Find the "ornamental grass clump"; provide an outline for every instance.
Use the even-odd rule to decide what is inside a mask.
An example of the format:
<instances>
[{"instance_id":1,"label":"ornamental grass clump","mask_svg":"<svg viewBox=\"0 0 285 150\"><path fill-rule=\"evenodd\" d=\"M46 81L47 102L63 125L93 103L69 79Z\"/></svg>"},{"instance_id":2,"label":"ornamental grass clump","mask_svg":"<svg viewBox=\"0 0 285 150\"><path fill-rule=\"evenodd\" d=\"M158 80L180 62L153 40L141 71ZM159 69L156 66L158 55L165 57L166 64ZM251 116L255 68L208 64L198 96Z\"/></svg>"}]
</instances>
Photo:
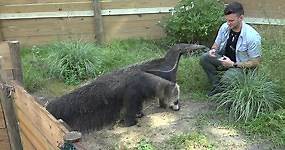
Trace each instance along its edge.
<instances>
[{"instance_id":1,"label":"ornamental grass clump","mask_svg":"<svg viewBox=\"0 0 285 150\"><path fill-rule=\"evenodd\" d=\"M50 76L60 79L62 79L65 83L70 84L78 84L82 81L90 78L94 78L102 73L100 68L101 66L102 58L100 50L94 44L77 41L71 42L62 42L54 44L49 47L49 55L46 60L49 65L49 72Z\"/></svg>"},{"instance_id":2,"label":"ornamental grass clump","mask_svg":"<svg viewBox=\"0 0 285 150\"><path fill-rule=\"evenodd\" d=\"M218 93L211 97L211 99L218 103L217 109L225 107L229 109L229 114L230 118L236 121L241 121L241 120L246 122L251 119L256 118L263 113L269 113L275 110L276 108L281 107L282 103L282 99L276 91L277 89L276 84L269 80L269 79L264 73L258 72L255 70L247 70L234 75L227 76L222 78L220 85L222 92Z\"/></svg>"}]
</instances>

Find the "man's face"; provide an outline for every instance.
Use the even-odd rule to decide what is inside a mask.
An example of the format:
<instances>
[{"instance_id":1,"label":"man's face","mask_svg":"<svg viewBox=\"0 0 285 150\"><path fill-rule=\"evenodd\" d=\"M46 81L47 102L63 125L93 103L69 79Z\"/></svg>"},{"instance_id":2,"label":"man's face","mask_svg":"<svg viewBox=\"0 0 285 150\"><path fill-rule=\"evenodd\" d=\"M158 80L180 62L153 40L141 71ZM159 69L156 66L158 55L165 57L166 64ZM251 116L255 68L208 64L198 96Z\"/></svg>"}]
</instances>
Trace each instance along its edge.
<instances>
[{"instance_id":1,"label":"man's face","mask_svg":"<svg viewBox=\"0 0 285 150\"><path fill-rule=\"evenodd\" d=\"M226 15L225 18L229 27L231 28L229 29L235 29L239 28L243 19L243 15L233 14L228 14L230 15Z\"/></svg>"}]
</instances>

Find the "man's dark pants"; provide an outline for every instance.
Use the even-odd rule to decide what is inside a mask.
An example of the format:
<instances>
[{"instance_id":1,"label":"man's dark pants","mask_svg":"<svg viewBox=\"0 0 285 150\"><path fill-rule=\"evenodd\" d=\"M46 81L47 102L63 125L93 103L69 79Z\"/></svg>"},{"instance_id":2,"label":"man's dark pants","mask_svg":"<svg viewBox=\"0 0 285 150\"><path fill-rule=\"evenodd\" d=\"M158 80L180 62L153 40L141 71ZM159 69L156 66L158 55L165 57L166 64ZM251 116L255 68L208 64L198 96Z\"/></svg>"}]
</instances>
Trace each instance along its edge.
<instances>
[{"instance_id":1,"label":"man's dark pants","mask_svg":"<svg viewBox=\"0 0 285 150\"><path fill-rule=\"evenodd\" d=\"M242 69L238 68L225 68L218 59L222 56L218 55L216 56L218 57L212 57L208 54L210 53L205 53L201 56L200 60L200 64L207 75L208 78L212 85L212 87L211 91L207 94L210 96L214 94L219 91L219 87L220 79L222 78L229 79L235 76L243 74L242 73Z\"/></svg>"}]
</instances>

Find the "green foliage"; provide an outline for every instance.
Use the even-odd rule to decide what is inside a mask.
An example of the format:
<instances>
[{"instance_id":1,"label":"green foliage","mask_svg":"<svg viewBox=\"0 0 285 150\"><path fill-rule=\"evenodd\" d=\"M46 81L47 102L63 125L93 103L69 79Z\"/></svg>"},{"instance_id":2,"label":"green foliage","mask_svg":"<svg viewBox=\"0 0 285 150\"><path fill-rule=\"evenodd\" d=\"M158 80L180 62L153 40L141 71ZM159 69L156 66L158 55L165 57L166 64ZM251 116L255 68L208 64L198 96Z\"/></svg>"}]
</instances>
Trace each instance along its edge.
<instances>
[{"instance_id":1,"label":"green foliage","mask_svg":"<svg viewBox=\"0 0 285 150\"><path fill-rule=\"evenodd\" d=\"M141 139L138 143L138 145L136 147L137 150L155 150L155 148L150 141L149 141L145 139Z\"/></svg>"},{"instance_id":2,"label":"green foliage","mask_svg":"<svg viewBox=\"0 0 285 150\"><path fill-rule=\"evenodd\" d=\"M231 118L237 121L242 120L246 122L250 119L258 117L262 113L271 112L275 110L276 107L281 107L282 99L276 91L276 84L269 80L267 76L264 73L260 72L257 73L256 70L248 70L238 74L233 74L228 76L224 76L221 80L221 85L220 85L223 90L220 94L219 92L210 98L218 103L218 108L225 107L229 107L229 114Z\"/></svg>"},{"instance_id":3,"label":"green foliage","mask_svg":"<svg viewBox=\"0 0 285 150\"><path fill-rule=\"evenodd\" d=\"M201 96L204 100L206 95L204 92L207 87L209 87L209 83L207 79L206 75L199 64L199 57L195 56L191 56L189 57L182 57L179 64L179 67L177 75L177 81L181 87L182 93L187 94L191 94L192 98L195 99L201 99Z\"/></svg>"},{"instance_id":4,"label":"green foliage","mask_svg":"<svg viewBox=\"0 0 285 150\"><path fill-rule=\"evenodd\" d=\"M203 150L207 150L212 149L214 148L214 144L210 143L205 135L202 134L197 132L194 132L190 134L183 134L176 136L171 137L171 138L168 142L170 146L170 148L168 149L178 150L182 149L187 150L199 149Z\"/></svg>"},{"instance_id":5,"label":"green foliage","mask_svg":"<svg viewBox=\"0 0 285 150\"><path fill-rule=\"evenodd\" d=\"M284 98L285 96L285 65L284 67L285 61L285 50L284 52L285 46L285 37L284 39L285 31L285 27L283 26L277 27L279 26L261 26L263 27L259 29L264 36L263 35L262 46L262 54L263 52L262 61L262 69L269 73L270 78L275 81L279 85L280 89L280 92Z\"/></svg>"},{"instance_id":6,"label":"green foliage","mask_svg":"<svg viewBox=\"0 0 285 150\"><path fill-rule=\"evenodd\" d=\"M34 92L41 89L45 84L47 82L48 78L46 75L47 73L47 69L43 62L43 60L41 56L42 55L39 50L38 47L34 47L30 49L23 49L21 52L22 57L23 73L24 81L24 85L27 90L31 92Z\"/></svg>"},{"instance_id":7,"label":"green foliage","mask_svg":"<svg viewBox=\"0 0 285 150\"><path fill-rule=\"evenodd\" d=\"M50 44L37 47L38 46L33 47L30 49L24 49L22 52L24 76L24 84L27 90L31 92L34 92L43 88L53 87L48 85L48 83L54 83L49 80L61 80L70 85L70 84L75 85L80 83L85 80L96 78L97 76L118 68L126 67L124 66L151 59L155 57L161 57L164 53L154 42L140 39L131 39L133 40L115 41L106 45L99 46L95 44L78 41L68 41Z\"/></svg>"},{"instance_id":8,"label":"green foliage","mask_svg":"<svg viewBox=\"0 0 285 150\"><path fill-rule=\"evenodd\" d=\"M252 135L259 135L267 137L272 140L272 142L276 143L276 145L285 145L285 110L283 109L277 111L266 114L262 114L261 116L257 118L252 121L242 125L239 126L246 131L247 134Z\"/></svg>"},{"instance_id":9,"label":"green foliage","mask_svg":"<svg viewBox=\"0 0 285 150\"><path fill-rule=\"evenodd\" d=\"M153 58L162 57L163 55L162 51L154 42L141 39L131 39L127 40L119 40L111 42L111 43L106 45L102 50L103 54L103 60L102 69L108 72L115 69L116 68L121 68L126 66L132 64L152 59Z\"/></svg>"},{"instance_id":10,"label":"green foliage","mask_svg":"<svg viewBox=\"0 0 285 150\"><path fill-rule=\"evenodd\" d=\"M49 56L46 59L46 61L49 66L49 73L52 77L62 79L65 83L70 84L77 84L81 81L86 80L90 78L94 78L102 73L100 68L102 63L100 51L95 49L97 47L92 44L78 41L72 42L62 42L56 43L52 45L48 48L49 52Z\"/></svg>"},{"instance_id":11,"label":"green foliage","mask_svg":"<svg viewBox=\"0 0 285 150\"><path fill-rule=\"evenodd\" d=\"M223 5L220 1L214 0L180 0L175 8L176 12L167 20L163 26L166 32L168 37L172 40L176 42L206 42L213 39L219 27L222 23L223 19Z\"/></svg>"}]
</instances>

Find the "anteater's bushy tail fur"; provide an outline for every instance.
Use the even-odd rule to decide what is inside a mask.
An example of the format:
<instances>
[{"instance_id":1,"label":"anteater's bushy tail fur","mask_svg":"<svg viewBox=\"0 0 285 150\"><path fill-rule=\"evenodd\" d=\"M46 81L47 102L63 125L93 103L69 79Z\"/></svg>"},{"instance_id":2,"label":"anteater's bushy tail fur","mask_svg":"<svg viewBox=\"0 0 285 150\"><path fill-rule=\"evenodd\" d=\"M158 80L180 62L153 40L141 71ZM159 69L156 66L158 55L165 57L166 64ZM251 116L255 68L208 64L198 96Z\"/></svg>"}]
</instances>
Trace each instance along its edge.
<instances>
[{"instance_id":1,"label":"anteater's bushy tail fur","mask_svg":"<svg viewBox=\"0 0 285 150\"><path fill-rule=\"evenodd\" d=\"M145 90L148 91L152 86L152 90L143 94L147 98L154 94L149 94L157 90L156 87L164 87L156 85L163 81L167 85L171 85L170 81L176 83L176 74L180 57L184 53L193 51L193 50L202 48L205 46L189 44L178 44L171 47L164 57L123 69L114 71L106 75L97 78L94 82L84 86L51 102L47 106L47 110L58 119L62 119L74 130L80 130L81 132L96 129L100 129L106 125L113 123L120 117L120 112L123 107L124 103L131 103L134 98L129 95L130 92L126 92L126 87L134 86L129 90L140 88L135 93L136 96L138 92L142 92L141 88L146 86ZM136 75L140 76L134 81L130 80ZM163 79L167 80L168 82L161 80ZM141 79L143 81L136 82ZM134 97L137 99L142 99ZM136 115L132 113L131 115Z\"/></svg>"},{"instance_id":2,"label":"anteater's bushy tail fur","mask_svg":"<svg viewBox=\"0 0 285 150\"><path fill-rule=\"evenodd\" d=\"M103 92L108 92L109 88L99 83L92 83L82 87L68 94L61 97L56 100L50 102L47 106L47 110L58 119L63 119L73 130L86 131L95 129L98 130L102 128L103 126L114 123L119 117L122 106L122 101L116 99L116 95L107 95Z\"/></svg>"}]
</instances>

